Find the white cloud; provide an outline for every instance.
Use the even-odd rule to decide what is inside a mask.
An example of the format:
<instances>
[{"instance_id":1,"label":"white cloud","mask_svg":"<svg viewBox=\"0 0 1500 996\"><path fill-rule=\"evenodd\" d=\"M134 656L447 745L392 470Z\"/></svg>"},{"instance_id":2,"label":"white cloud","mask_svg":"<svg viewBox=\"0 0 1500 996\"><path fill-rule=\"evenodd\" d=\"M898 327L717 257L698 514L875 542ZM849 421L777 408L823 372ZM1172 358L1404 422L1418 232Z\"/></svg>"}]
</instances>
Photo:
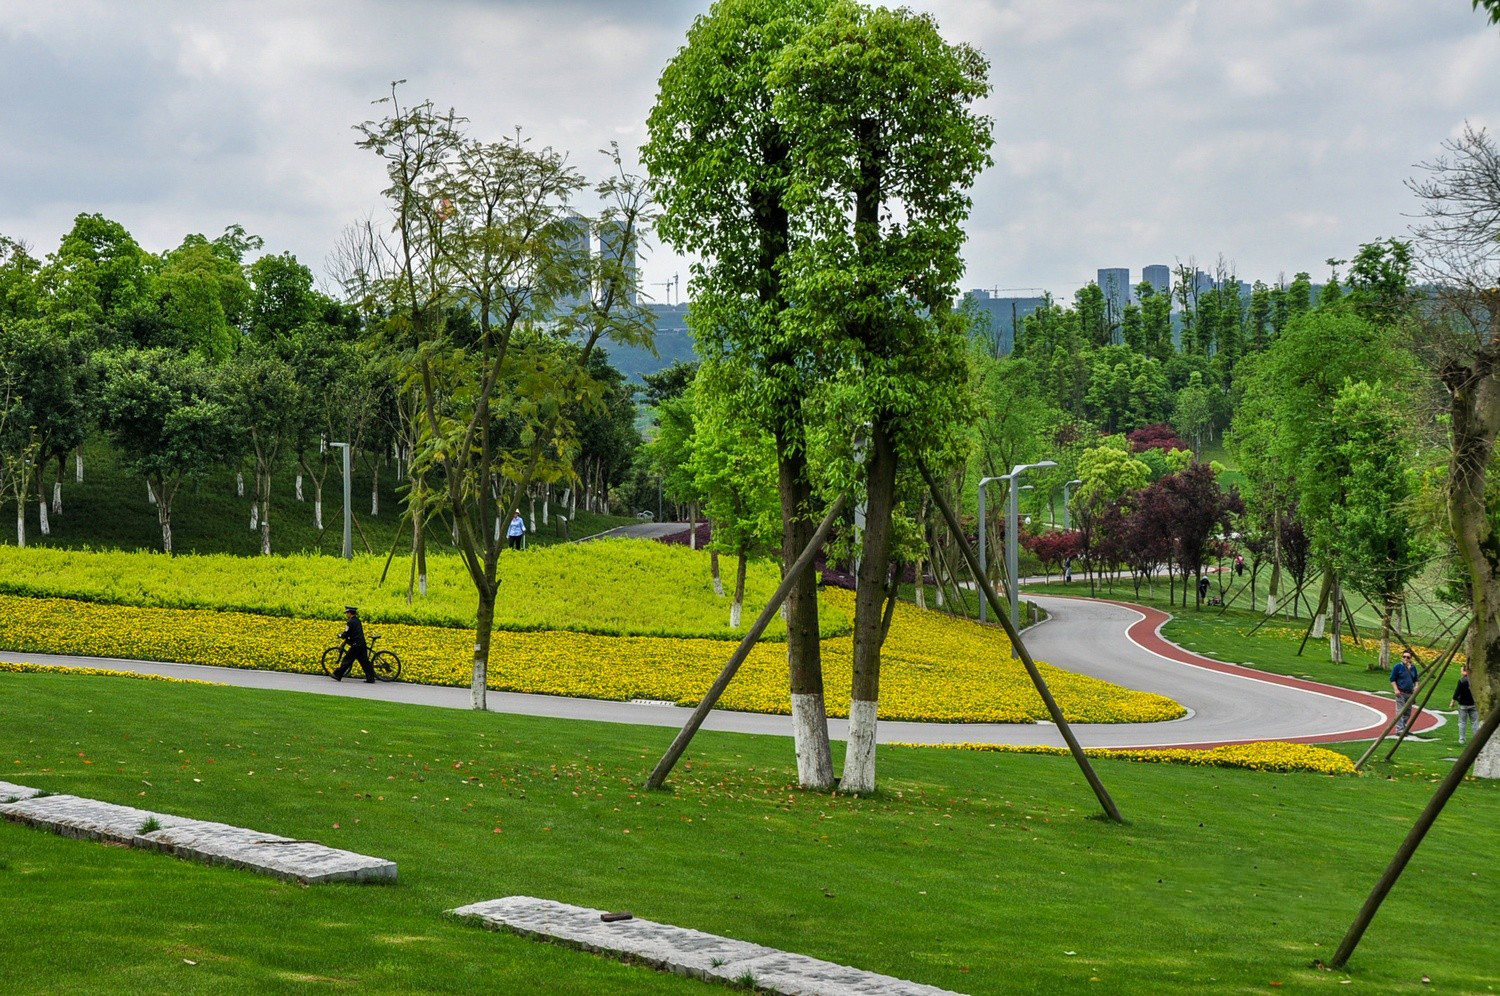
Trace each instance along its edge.
<instances>
[{"instance_id":1,"label":"white cloud","mask_svg":"<svg viewBox=\"0 0 1500 996\"><path fill-rule=\"evenodd\" d=\"M1460 1L1277 0L1238 5L1171 0L917 0L951 39L969 42L989 56L996 93L980 109L996 118L996 165L976 185L965 286L1043 286L1065 296L1102 266L1230 257L1246 279L1321 267L1325 256L1348 256L1363 240L1403 233L1413 204L1401 182L1467 122L1500 121L1500 34ZM0 230L47 252L82 210L115 216L152 250L170 248L189 232L215 233L237 221L317 269L348 222L379 210L380 164L354 147L351 124L381 112L369 103L401 77L410 100L429 97L470 117L475 133L499 138L520 124L535 141L567 150L585 171L603 169L595 150L615 138L634 156L662 69L707 1L655 3L600 0L369 0L119 4L95 0L0 0L0 177ZM647 282L687 273L685 261L662 249L643 268Z\"/></svg>"}]
</instances>

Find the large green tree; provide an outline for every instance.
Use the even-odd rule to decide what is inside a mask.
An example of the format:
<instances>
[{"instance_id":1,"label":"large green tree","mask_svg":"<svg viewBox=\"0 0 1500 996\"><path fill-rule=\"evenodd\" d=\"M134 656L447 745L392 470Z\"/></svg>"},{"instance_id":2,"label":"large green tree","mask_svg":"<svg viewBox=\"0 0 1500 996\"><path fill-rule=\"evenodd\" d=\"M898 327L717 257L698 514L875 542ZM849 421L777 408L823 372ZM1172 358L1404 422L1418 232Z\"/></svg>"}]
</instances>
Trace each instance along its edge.
<instances>
[{"instance_id":1,"label":"large green tree","mask_svg":"<svg viewBox=\"0 0 1500 996\"><path fill-rule=\"evenodd\" d=\"M796 321L833 353L838 364L826 389L834 419L820 427L833 452L851 452L864 487L866 509L857 583L849 744L840 788L854 793L874 790L879 677L886 602L896 597L891 560L898 471L903 460L953 463L951 427L962 423L965 324L950 308L963 267L959 253L970 202L966 190L989 161L990 121L971 106L989 92L986 61L975 48L946 42L929 16L847 2L833 5L821 20L782 52L770 72L774 110L790 142L790 183L784 200L802 237L793 248L788 269ZM865 426L862 445L843 441L849 426Z\"/></svg>"},{"instance_id":2,"label":"large green tree","mask_svg":"<svg viewBox=\"0 0 1500 996\"><path fill-rule=\"evenodd\" d=\"M615 175L593 188L603 205L592 227L613 232L615 250L592 257L579 251L572 201L587 188L583 176L553 149L535 149L519 136L496 143L473 138L457 114L438 112L429 101L404 106L394 85L385 118L359 124L359 145L383 160L393 226L387 273L371 282L389 317L384 332L401 351L418 430L411 466L415 480L441 479L454 538L479 598L470 700L477 710L487 705L487 671L504 537L497 524L518 506L534 481L560 480L570 474L578 437L572 406L599 403L604 387L587 373L592 352L604 339L638 346L651 342L651 322L635 302L636 255L649 217L642 183L620 171L618 153L614 154ZM422 498L414 507L414 522L427 506Z\"/></svg>"},{"instance_id":3,"label":"large green tree","mask_svg":"<svg viewBox=\"0 0 1500 996\"><path fill-rule=\"evenodd\" d=\"M791 179L793 148L784 123L774 110L769 75L781 53L824 15L832 0L720 0L692 24L685 44L662 72L642 154L663 212L658 231L673 247L700 257L692 269L690 324L701 352L740 364L746 370L738 408L759 417L775 441L782 520L782 563L786 571L812 538L819 516L809 464L804 405L827 368L809 327L789 320L790 297L784 281L795 232L785 199ZM786 603L789 679L799 783L808 788L831 789L834 780L824 701L815 573L810 567L796 579Z\"/></svg>"}]
</instances>

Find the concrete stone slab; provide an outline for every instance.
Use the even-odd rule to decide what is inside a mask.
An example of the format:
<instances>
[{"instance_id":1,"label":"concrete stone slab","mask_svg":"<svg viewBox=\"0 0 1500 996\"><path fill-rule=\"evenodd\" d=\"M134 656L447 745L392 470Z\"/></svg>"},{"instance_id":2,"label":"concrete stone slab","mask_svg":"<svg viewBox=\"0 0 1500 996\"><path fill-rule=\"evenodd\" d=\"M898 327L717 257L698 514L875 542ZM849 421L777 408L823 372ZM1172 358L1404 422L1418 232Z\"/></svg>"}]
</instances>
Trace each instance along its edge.
<instances>
[{"instance_id":1,"label":"concrete stone slab","mask_svg":"<svg viewBox=\"0 0 1500 996\"><path fill-rule=\"evenodd\" d=\"M201 862L243 868L285 879L314 884L337 881L395 881L398 869L394 862L327 846L314 841L293 839L222 824L203 821L192 821L140 835L137 844Z\"/></svg>"},{"instance_id":2,"label":"concrete stone slab","mask_svg":"<svg viewBox=\"0 0 1500 996\"><path fill-rule=\"evenodd\" d=\"M7 818L70 837L130 844L153 819L160 828L189 822L183 818L67 795L47 795L35 797L0 807L0 813Z\"/></svg>"},{"instance_id":3,"label":"concrete stone slab","mask_svg":"<svg viewBox=\"0 0 1500 996\"><path fill-rule=\"evenodd\" d=\"M398 866L393 862L327 846L315 841L298 840L208 821L201 821L66 795L37 796L34 789L32 797L0 805L0 817L76 838L108 841L167 853L187 859L247 869L287 880L315 883L338 881L395 881ZM7 791L0 786L0 799Z\"/></svg>"},{"instance_id":4,"label":"concrete stone slab","mask_svg":"<svg viewBox=\"0 0 1500 996\"><path fill-rule=\"evenodd\" d=\"M6 782L0 780L0 805L30 798L40 794L41 790Z\"/></svg>"},{"instance_id":5,"label":"concrete stone slab","mask_svg":"<svg viewBox=\"0 0 1500 996\"><path fill-rule=\"evenodd\" d=\"M514 896L472 904L449 911L450 915L474 921L488 927L565 943L585 950L630 958L680 975L738 983L751 978L759 991L794 996L956 996L953 992L703 932L640 919L605 922L599 919L605 911L524 896Z\"/></svg>"}]
</instances>

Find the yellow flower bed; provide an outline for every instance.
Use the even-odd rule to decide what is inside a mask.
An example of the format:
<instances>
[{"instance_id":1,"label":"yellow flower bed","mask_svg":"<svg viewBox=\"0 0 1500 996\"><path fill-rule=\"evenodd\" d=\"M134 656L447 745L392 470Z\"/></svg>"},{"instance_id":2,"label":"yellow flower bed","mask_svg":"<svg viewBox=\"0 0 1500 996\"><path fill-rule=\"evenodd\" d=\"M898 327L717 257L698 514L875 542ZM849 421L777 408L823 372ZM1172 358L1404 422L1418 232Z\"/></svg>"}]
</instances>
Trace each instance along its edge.
<instances>
[{"instance_id":1,"label":"yellow flower bed","mask_svg":"<svg viewBox=\"0 0 1500 996\"><path fill-rule=\"evenodd\" d=\"M14 650L168 661L321 674L319 659L341 630L340 622L200 610L143 608L54 599L0 596L0 645ZM1047 717L1044 706L1018 661L1012 661L1004 631L904 605L898 607L885 648L880 700L882 718L958 722L1032 722ZM492 636L487 685L493 689L616 700L643 698L695 704L727 662L734 646L721 640L606 636L566 631L496 632ZM375 648L395 651L403 660L403 681L466 687L472 678L473 631L371 622L366 631L381 638ZM1039 668L1070 722L1147 722L1179 718L1185 710L1165 697L1133 691L1041 664ZM758 644L720 702L723 708L777 714L789 712L785 644ZM822 641L825 687L830 715L848 716L853 639L843 636ZM835 589L824 593L832 609L852 618L853 594Z\"/></svg>"},{"instance_id":2,"label":"yellow flower bed","mask_svg":"<svg viewBox=\"0 0 1500 996\"><path fill-rule=\"evenodd\" d=\"M1088 757L1118 759L1152 763L1171 763L1272 772L1307 772L1332 775L1353 775L1357 772L1350 758L1333 751L1308 745L1282 742L1261 742L1206 749L1122 749L1086 748L1085 753ZM898 744L894 746L1038 754L1067 755L1067 748L964 743L935 745L919 744Z\"/></svg>"},{"instance_id":3,"label":"yellow flower bed","mask_svg":"<svg viewBox=\"0 0 1500 996\"><path fill-rule=\"evenodd\" d=\"M215 683L188 679L182 679L168 676L98 668L33 664L29 662L10 662L0 661L0 673L51 673L96 676L119 677L155 681L209 685Z\"/></svg>"}]
</instances>

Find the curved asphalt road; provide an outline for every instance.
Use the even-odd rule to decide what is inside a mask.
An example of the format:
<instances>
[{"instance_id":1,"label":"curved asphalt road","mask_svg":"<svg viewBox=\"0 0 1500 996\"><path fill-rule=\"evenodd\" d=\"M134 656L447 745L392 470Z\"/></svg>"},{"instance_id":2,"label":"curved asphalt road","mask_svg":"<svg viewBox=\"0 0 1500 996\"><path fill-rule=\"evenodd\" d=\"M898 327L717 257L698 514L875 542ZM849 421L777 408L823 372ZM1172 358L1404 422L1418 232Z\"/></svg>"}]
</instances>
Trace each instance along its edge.
<instances>
[{"instance_id":1,"label":"curved asphalt road","mask_svg":"<svg viewBox=\"0 0 1500 996\"><path fill-rule=\"evenodd\" d=\"M1200 657L1162 639L1156 631L1169 617L1159 610L1084 599L1035 597L1052 618L1024 634L1034 658L1124 686L1168 696L1185 706L1189 715L1176 721L1148 724L1080 724L1073 727L1077 740L1090 747L1204 747L1263 740L1310 742L1374 739L1393 715L1391 699L1257 671ZM447 708L469 708L469 689L405 684L366 684L354 677L338 684L323 676L166 663L5 652L0 660L108 668L268 689L358 697ZM491 691L487 700L491 712L582 719L680 728L689 710L667 704L612 702ZM975 743L1063 746L1065 741L1053 724L948 724L881 721L880 742ZM791 736L791 718L717 710L705 722L704 729ZM1419 733L1441 725L1442 719L1427 712L1416 725ZM847 721L830 719L830 736L846 739Z\"/></svg>"}]
</instances>

